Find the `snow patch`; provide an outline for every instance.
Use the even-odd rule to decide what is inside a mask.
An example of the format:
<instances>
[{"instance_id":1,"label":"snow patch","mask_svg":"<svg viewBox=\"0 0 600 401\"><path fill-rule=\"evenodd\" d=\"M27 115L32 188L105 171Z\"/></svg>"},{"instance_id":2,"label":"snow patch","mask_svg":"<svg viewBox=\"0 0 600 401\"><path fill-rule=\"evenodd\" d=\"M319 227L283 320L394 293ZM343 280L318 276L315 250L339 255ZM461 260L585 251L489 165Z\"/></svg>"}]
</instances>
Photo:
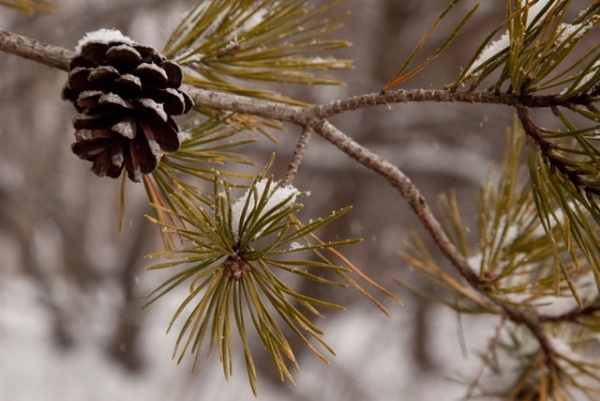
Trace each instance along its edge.
<instances>
[{"instance_id":1,"label":"snow patch","mask_svg":"<svg viewBox=\"0 0 600 401\"><path fill-rule=\"evenodd\" d=\"M474 273L478 275L481 273L481 268L483 257L482 253L480 251L479 253L475 255L470 257L467 261L469 266Z\"/></svg>"},{"instance_id":2,"label":"snow patch","mask_svg":"<svg viewBox=\"0 0 600 401\"><path fill-rule=\"evenodd\" d=\"M531 5L528 11L527 20L527 28L532 24L533 19L539 16L539 18L536 22L536 26L543 19L543 15L539 15L546 6L555 0L538 0L535 4ZM546 12L550 11L551 7L549 7ZM533 1L531 0L527 3L533 3Z\"/></svg>"},{"instance_id":3,"label":"snow patch","mask_svg":"<svg viewBox=\"0 0 600 401\"><path fill-rule=\"evenodd\" d=\"M92 42L101 43L105 43L122 42L128 44L135 44L135 41L128 37L122 34L119 30L115 29L107 29L103 28L96 31L86 33L82 39L81 38L75 48L75 52L80 52L82 47L88 43Z\"/></svg>"},{"instance_id":4,"label":"snow patch","mask_svg":"<svg viewBox=\"0 0 600 401\"><path fill-rule=\"evenodd\" d=\"M250 187L241 198L232 205L232 229L235 236L239 238L239 233L240 223L245 209L245 220L247 220L256 213L257 202L261 202L261 199L268 198L266 204L258 211L259 215L255 217L258 219L268 214L274 209L291 208L295 205L297 197L302 193L299 190L291 185L283 186L276 182L266 179L258 180L251 189Z\"/></svg>"},{"instance_id":5,"label":"snow patch","mask_svg":"<svg viewBox=\"0 0 600 401\"><path fill-rule=\"evenodd\" d=\"M508 49L510 44L510 38L509 33L507 30L499 39L487 45L473 64L469 68L467 75L471 75L478 68L483 64L506 49ZM527 28L537 25L542 21L544 15L539 15L542 11L551 0L539 0L536 2L528 1L528 4L533 3L529 8L527 12L527 19L526 24ZM533 21L537 18L536 23L532 25Z\"/></svg>"},{"instance_id":6,"label":"snow patch","mask_svg":"<svg viewBox=\"0 0 600 401\"><path fill-rule=\"evenodd\" d=\"M191 139L192 139L192 134L188 131L179 131L177 134L179 142L182 143Z\"/></svg>"},{"instance_id":7,"label":"snow patch","mask_svg":"<svg viewBox=\"0 0 600 401\"><path fill-rule=\"evenodd\" d=\"M476 69L489 60L509 47L510 41L509 33L505 32L501 38L487 45L473 64L469 67L468 75L472 74Z\"/></svg>"},{"instance_id":8,"label":"snow patch","mask_svg":"<svg viewBox=\"0 0 600 401\"><path fill-rule=\"evenodd\" d=\"M573 311L579 309L578 303L568 289L565 293L558 296L550 295L541 297L536 299L534 305L537 313L544 316L557 317ZM574 279L573 284L583 304L587 305L594 301L598 296L598 289L593 272L590 272L580 277Z\"/></svg>"},{"instance_id":9,"label":"snow patch","mask_svg":"<svg viewBox=\"0 0 600 401\"><path fill-rule=\"evenodd\" d=\"M298 242L293 242L289 244L289 249L292 251L302 248L302 244L301 244Z\"/></svg>"},{"instance_id":10,"label":"snow patch","mask_svg":"<svg viewBox=\"0 0 600 401\"><path fill-rule=\"evenodd\" d=\"M600 60L596 60L590 69L590 71L579 81L578 86L581 87L588 84L592 79L596 78L597 81L598 79L597 75L600 68Z\"/></svg>"}]
</instances>

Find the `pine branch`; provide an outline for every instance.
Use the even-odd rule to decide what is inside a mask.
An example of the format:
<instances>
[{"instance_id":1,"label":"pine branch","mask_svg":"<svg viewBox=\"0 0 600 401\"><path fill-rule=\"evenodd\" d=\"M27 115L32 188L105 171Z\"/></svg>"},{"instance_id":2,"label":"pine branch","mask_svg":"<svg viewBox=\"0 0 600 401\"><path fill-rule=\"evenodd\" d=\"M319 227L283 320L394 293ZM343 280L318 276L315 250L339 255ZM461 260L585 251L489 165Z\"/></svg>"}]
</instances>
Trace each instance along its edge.
<instances>
[{"instance_id":1,"label":"pine branch","mask_svg":"<svg viewBox=\"0 0 600 401\"><path fill-rule=\"evenodd\" d=\"M557 358L556 351L550 340L547 332L542 323L543 321L539 314L532 310L523 310L523 309L505 304L499 304L502 308L509 319L516 324L524 325L536 339L539 345L545 360L545 364L549 371L559 372L561 369L558 363Z\"/></svg>"},{"instance_id":2,"label":"pine branch","mask_svg":"<svg viewBox=\"0 0 600 401\"><path fill-rule=\"evenodd\" d=\"M295 147L294 152L290 161L286 175L286 181L291 183L295 177L297 173L299 167L304 157L304 154L312 137L314 132L312 128L308 127L305 127L300 136Z\"/></svg>"},{"instance_id":3,"label":"pine branch","mask_svg":"<svg viewBox=\"0 0 600 401\"><path fill-rule=\"evenodd\" d=\"M566 100L556 94L546 95L533 94L519 95L509 93L482 91L456 92L447 90L400 90L384 91L352 97L317 106L315 113L321 118L327 118L348 111L380 105L386 105L394 103L421 102L479 103L484 104L494 104L515 107L520 106L530 108L548 108L560 106L568 108L573 108L578 105L587 106L593 105L595 98L586 94L579 96L575 96Z\"/></svg>"},{"instance_id":4,"label":"pine branch","mask_svg":"<svg viewBox=\"0 0 600 401\"><path fill-rule=\"evenodd\" d=\"M482 91L464 92L455 92L447 90L395 90L366 94L319 105L313 108L283 104L278 102L259 99L227 93L211 91L194 88L189 88L190 93L197 105L219 110L231 111L263 117L304 126L309 120L326 118L349 111L394 103L426 102L473 103L505 105L510 107L545 108L560 106L571 108L578 105L591 106L597 98L587 94L573 97L566 100L558 95L539 95L535 94L517 95L513 93L506 93ZM55 68L67 71L69 62L75 53L67 49L35 40L0 28L0 51L16 55Z\"/></svg>"},{"instance_id":5,"label":"pine branch","mask_svg":"<svg viewBox=\"0 0 600 401\"><path fill-rule=\"evenodd\" d=\"M550 369L558 369L554 349L542 324L544 320L533 311L523 312L520 308L502 303L489 297L486 287L486 282L473 272L468 262L451 241L430 209L423 195L407 176L394 165L358 143L324 119L348 111L393 103L416 102L457 102L495 104L514 107L523 114L528 108L550 108L559 106L571 108L577 105L589 105L593 100L592 96L584 95L566 100L557 95L516 95L512 93L484 92L469 92L461 93L444 90L397 90L363 95L312 107L291 105L278 102L242 96L229 93L190 88L189 92L197 106L252 115L294 124L303 128L305 133L312 130L362 165L385 178L408 203L440 249L461 275L476 291L494 301L514 323L526 326L538 342ZM74 53L69 50L43 43L0 29L0 50L9 53L67 71L69 62ZM304 146L300 140L298 150Z\"/></svg>"},{"instance_id":6,"label":"pine branch","mask_svg":"<svg viewBox=\"0 0 600 401\"><path fill-rule=\"evenodd\" d=\"M458 251L452 243L431 211L424 197L411 180L394 165L353 140L340 131L334 126L325 120L320 120L311 125L315 132L362 165L384 177L400 194L409 204L421 222L428 231L442 251L467 281L478 289L482 283L469 266L467 261Z\"/></svg>"},{"instance_id":7,"label":"pine branch","mask_svg":"<svg viewBox=\"0 0 600 401\"><path fill-rule=\"evenodd\" d=\"M45 43L23 36L14 33L4 29L0 28L0 51L12 54L41 63L45 65L67 71L69 60L74 56L74 52L64 48Z\"/></svg>"},{"instance_id":8,"label":"pine branch","mask_svg":"<svg viewBox=\"0 0 600 401\"><path fill-rule=\"evenodd\" d=\"M196 104L217 110L232 111L291 123L304 127L310 127L341 150L366 167L385 177L400 193L407 201L446 255L469 282L475 285L479 285L479 279L472 273L466 261L454 248L430 210L422 195L410 180L395 166L357 143L323 119L344 112L367 107L392 103L417 102L431 101L443 102L493 103L511 106L522 105L529 107L547 107L557 104L558 98L554 96L519 97L512 95L487 93L489 92L459 93L437 90L391 91L364 95L313 107L298 106L226 93L191 88L189 92ZM72 51L22 36L0 29L0 50L42 63L49 66L67 71L69 60L75 55Z\"/></svg>"},{"instance_id":9,"label":"pine branch","mask_svg":"<svg viewBox=\"0 0 600 401\"><path fill-rule=\"evenodd\" d=\"M563 175L573 186L577 191L590 197L593 195L598 195L598 190L593 186L588 185L582 176L583 172L577 169L556 155L557 146L543 137L539 129L531 119L527 108L522 106L517 106L517 114L526 134L537 144L542 155L548 162L552 169Z\"/></svg>"},{"instance_id":10,"label":"pine branch","mask_svg":"<svg viewBox=\"0 0 600 401\"><path fill-rule=\"evenodd\" d=\"M547 323L574 322L584 319L584 318L598 316L600 313L600 305L592 305L582 308L577 308L557 316L540 316L540 322Z\"/></svg>"},{"instance_id":11,"label":"pine branch","mask_svg":"<svg viewBox=\"0 0 600 401\"><path fill-rule=\"evenodd\" d=\"M297 106L225 93L196 89L191 89L190 93L196 104L218 110L234 111L292 123L304 127L311 127L317 133L364 166L385 177L409 204L445 254L465 278L473 285L479 285L479 279L470 269L467 262L456 250L431 212L423 196L410 179L391 163L358 144L321 117L356 108L392 102L423 101L462 101L491 103L490 98L483 92L471 97L444 91L398 91L364 96L313 108ZM74 55L71 51L43 43L0 29L0 50L1 50L57 68L67 70L69 59Z\"/></svg>"},{"instance_id":12,"label":"pine branch","mask_svg":"<svg viewBox=\"0 0 600 401\"><path fill-rule=\"evenodd\" d=\"M571 109L579 105L587 107L594 102L595 98L589 95L582 95L565 100L558 95L517 95L510 93L494 93L485 91L463 92L453 92L446 90L397 90L366 94L311 107L288 105L277 102L220 92L214 92L190 87L189 93L197 104L217 110L233 111L291 123L302 126L309 125L310 120L317 120L327 118L350 111L395 103L424 102L493 104L512 107L537 108L551 108L560 106Z\"/></svg>"}]
</instances>

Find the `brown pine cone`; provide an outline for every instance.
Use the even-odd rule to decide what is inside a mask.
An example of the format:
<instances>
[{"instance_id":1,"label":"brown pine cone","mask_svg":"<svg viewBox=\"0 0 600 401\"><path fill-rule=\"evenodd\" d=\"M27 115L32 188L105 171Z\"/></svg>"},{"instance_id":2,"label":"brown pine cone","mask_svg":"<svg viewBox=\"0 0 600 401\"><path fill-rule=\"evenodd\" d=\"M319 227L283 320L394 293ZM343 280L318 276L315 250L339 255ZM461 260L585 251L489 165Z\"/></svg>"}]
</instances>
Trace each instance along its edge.
<instances>
[{"instance_id":1,"label":"brown pine cone","mask_svg":"<svg viewBox=\"0 0 600 401\"><path fill-rule=\"evenodd\" d=\"M168 60L151 47L138 44L115 30L101 30L87 35L76 48L77 54L70 62L68 78L63 88L62 98L73 103L77 111L73 121L76 142L72 144L72 151L81 158L92 162L92 171L99 176L119 177L125 166L130 180L140 182L142 174L149 174L157 168L163 153L177 151L180 145L178 134L179 128L170 115L186 114L192 107L194 103L188 94L179 89L182 81L182 70L176 63Z\"/></svg>"}]
</instances>

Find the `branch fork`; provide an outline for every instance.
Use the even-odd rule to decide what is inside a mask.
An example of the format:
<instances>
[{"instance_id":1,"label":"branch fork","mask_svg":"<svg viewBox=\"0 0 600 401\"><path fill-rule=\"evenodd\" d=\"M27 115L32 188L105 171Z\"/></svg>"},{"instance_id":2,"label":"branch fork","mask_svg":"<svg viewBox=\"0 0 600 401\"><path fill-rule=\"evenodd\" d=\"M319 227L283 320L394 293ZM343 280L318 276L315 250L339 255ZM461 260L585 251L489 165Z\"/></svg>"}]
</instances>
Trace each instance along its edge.
<instances>
[{"instance_id":1,"label":"branch fork","mask_svg":"<svg viewBox=\"0 0 600 401\"><path fill-rule=\"evenodd\" d=\"M556 367L554 351L543 326L544 318L529 310L525 313L521 308L501 303L486 295L486 283L471 268L469 264L452 243L431 211L423 195L407 176L394 165L352 139L325 119L332 116L354 110L393 103L418 102L459 102L493 104L515 107L525 126L528 121L527 108L544 108L560 106L589 105L592 100L588 97L572 98L566 103L557 95L541 95L519 96L512 94L482 91L461 93L445 90L392 90L358 96L312 107L291 105L273 101L251 98L228 93L189 88L189 93L196 105L214 109L242 113L294 124L302 128L303 132L297 145L295 154L288 170L287 179L291 181L295 175L312 132L316 133L362 165L386 179L408 203L440 249L464 279L478 292L495 303L512 322L526 326L538 342L550 366ZM74 52L63 48L43 43L0 28L0 51L6 52L66 71ZM232 264L231 275L237 279L244 276L244 269Z\"/></svg>"}]
</instances>

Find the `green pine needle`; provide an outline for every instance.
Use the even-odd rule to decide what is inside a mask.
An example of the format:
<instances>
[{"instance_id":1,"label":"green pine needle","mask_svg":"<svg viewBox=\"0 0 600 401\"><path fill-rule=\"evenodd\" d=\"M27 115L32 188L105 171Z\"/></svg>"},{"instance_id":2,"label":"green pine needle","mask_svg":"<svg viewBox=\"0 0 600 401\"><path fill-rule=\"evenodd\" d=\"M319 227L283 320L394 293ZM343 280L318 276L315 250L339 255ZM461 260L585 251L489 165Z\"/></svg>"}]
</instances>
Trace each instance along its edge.
<instances>
[{"instance_id":1,"label":"green pine needle","mask_svg":"<svg viewBox=\"0 0 600 401\"><path fill-rule=\"evenodd\" d=\"M239 80L308 84L342 84L339 80L317 76L314 71L351 68L351 61L320 54L349 46L349 42L322 38L343 26L341 20L344 15L329 17L328 13L339 1L328 1L320 8L305 0L294 0L281 2L257 1L211 0L199 4L192 9L175 29L164 47L164 54L186 68L185 82L199 88L227 91L251 96L295 103L300 103L269 91L246 87L239 84Z\"/></svg>"},{"instance_id":2,"label":"green pine needle","mask_svg":"<svg viewBox=\"0 0 600 401\"><path fill-rule=\"evenodd\" d=\"M213 182L216 174L241 181L249 179L249 175L227 171L227 166L239 164L248 165L253 165L244 155L231 150L255 142L256 138L246 130L244 125L235 120L235 116L217 116L210 118L201 117L197 122L193 120L184 125L181 135L182 141L179 150L164 154L158 167L150 176L144 176L145 189L151 202L164 208L155 208L156 215L159 220L166 223L172 222L175 217L165 210L177 210L176 198L170 196L180 188L196 194L199 202L209 205L214 202L210 194L197 189L197 179ZM169 248L173 246L173 235L168 229L162 232L165 245Z\"/></svg>"},{"instance_id":3,"label":"green pine needle","mask_svg":"<svg viewBox=\"0 0 600 401\"><path fill-rule=\"evenodd\" d=\"M299 279L342 288L350 286L363 290L348 275L353 268L335 264L323 255L324 251L357 242L353 240L323 242L314 236L314 232L346 213L348 208L304 225L294 215L303 207L297 200L305 195L294 188L261 175L254 180L243 196L236 200L233 196L235 188L216 174L213 180L212 202L206 202L194 192L182 189L169 195L169 207L155 205L158 214L169 215L170 219L148 218L165 232L175 237L179 246L150 256L165 260L149 269L172 271L172 275L147 296L147 306L177 289L188 288L169 325L170 331L178 320L184 321L175 345L174 356L180 363L188 353L193 356L195 369L202 354L209 356L216 351L223 366L225 377L231 376L236 343L235 336L240 340L252 389L256 393L257 374L250 339L249 321L271 358L280 378L294 382L290 367L298 368L294 352L288 339L291 334L297 338L323 361L329 363L323 351L334 355L333 351L322 338L323 333L313 322L313 318L323 318L322 309L345 310L342 306L297 292L292 284ZM322 276L328 271L333 273L337 280Z\"/></svg>"},{"instance_id":4,"label":"green pine needle","mask_svg":"<svg viewBox=\"0 0 600 401\"><path fill-rule=\"evenodd\" d=\"M404 280L398 280L400 284L420 295L436 300L459 312L505 316L498 304L503 304L526 311L535 308L554 348L554 362L560 371L547 371L547 365L538 361L548 355L539 347L531 347L536 342L528 329L508 321L500 323L495 337L490 340L490 350L482 357L484 368L495 373L496 354L513 361L514 366L523 367L522 371L503 379L507 383L497 395L502 399L515 399L516 394L526 394L533 399L541 391L551 391L545 386L552 386L552 394L568 394L582 391L593 401L600 395L600 377L597 373L598 363L587 356L590 345L594 345L600 331L600 319L596 313L580 313L584 310L596 311L598 306L597 263L600 254L597 223L592 215L599 215L586 206L587 198L575 192L570 181L550 169L534 142L529 140L524 144L525 135L517 119L509 133L501 178L497 183L489 182L482 186L478 209L479 221L479 235L476 246L469 245L455 196L442 197L440 202L445 232L482 280L482 287L474 289L446 273L443 267L437 263L421 239L415 236L401 256L419 272L446 289L446 293L431 293L417 288ZM525 145L527 149L530 181L526 180L519 158ZM486 391L480 377L472 383L469 398ZM539 307L557 305L558 311L544 313ZM575 314L577 318L567 319L568 314ZM572 304L571 310L564 307Z\"/></svg>"},{"instance_id":5,"label":"green pine needle","mask_svg":"<svg viewBox=\"0 0 600 401\"><path fill-rule=\"evenodd\" d=\"M516 0L508 2L508 17L498 28L488 35L477 50L475 55L457 80L447 87L455 90L467 81L471 81L470 91L476 89L487 78L497 76L494 88L499 91L503 86L519 94L531 93L552 90L561 92L561 96L566 99L590 90L600 78L597 61L600 56L600 45L589 36L600 23L600 18L597 14L600 9L600 4L596 2L569 20L567 19L573 0L552 0L533 14L533 8L537 2ZM591 48L583 55L572 56L572 50L579 48L582 41L591 42ZM498 33L502 34L502 38L497 38Z\"/></svg>"},{"instance_id":6,"label":"green pine needle","mask_svg":"<svg viewBox=\"0 0 600 401\"><path fill-rule=\"evenodd\" d=\"M458 203L454 196L442 196L440 202L445 231L485 284L489 296L501 302L514 303L525 303L533 301L541 296L564 294L565 290L570 291L579 304L583 304L573 280L587 272L597 270L600 241L592 223L590 210L580 204L584 197L564 194L565 188L557 189L554 185L558 178L552 175L540 154L533 146L527 146L530 163L530 184L525 183L519 158L522 151L524 134L519 124L515 123L510 133L503 169L503 174L498 184L489 182L482 187L479 204L479 246L473 250L469 244L458 210ZM410 252L402 254L410 263L458 295L465 303L458 307L479 309L481 303L472 301L479 297L469 291L459 290L456 282L445 275L420 241L410 243ZM497 313L496 309L490 306L489 313Z\"/></svg>"}]
</instances>

